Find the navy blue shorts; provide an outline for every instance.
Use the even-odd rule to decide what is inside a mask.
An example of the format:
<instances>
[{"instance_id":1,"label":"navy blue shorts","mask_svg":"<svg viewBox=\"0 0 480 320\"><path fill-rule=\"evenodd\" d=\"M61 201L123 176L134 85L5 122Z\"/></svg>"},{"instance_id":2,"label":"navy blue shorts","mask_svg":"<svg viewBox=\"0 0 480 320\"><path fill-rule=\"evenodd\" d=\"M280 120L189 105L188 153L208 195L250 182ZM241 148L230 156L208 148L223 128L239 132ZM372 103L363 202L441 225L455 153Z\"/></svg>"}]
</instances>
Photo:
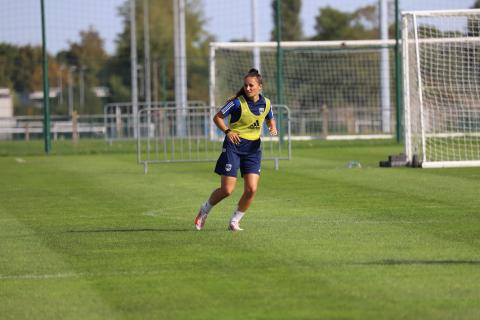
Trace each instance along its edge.
<instances>
[{"instance_id":1,"label":"navy blue shorts","mask_svg":"<svg viewBox=\"0 0 480 320\"><path fill-rule=\"evenodd\" d=\"M236 177L238 169L240 169L241 175L250 174L256 174L260 176L262 152L260 148L260 140L253 141L242 139L239 145L235 145L226 137L222 147L222 152L217 161L215 169L215 172L220 175Z\"/></svg>"}]
</instances>

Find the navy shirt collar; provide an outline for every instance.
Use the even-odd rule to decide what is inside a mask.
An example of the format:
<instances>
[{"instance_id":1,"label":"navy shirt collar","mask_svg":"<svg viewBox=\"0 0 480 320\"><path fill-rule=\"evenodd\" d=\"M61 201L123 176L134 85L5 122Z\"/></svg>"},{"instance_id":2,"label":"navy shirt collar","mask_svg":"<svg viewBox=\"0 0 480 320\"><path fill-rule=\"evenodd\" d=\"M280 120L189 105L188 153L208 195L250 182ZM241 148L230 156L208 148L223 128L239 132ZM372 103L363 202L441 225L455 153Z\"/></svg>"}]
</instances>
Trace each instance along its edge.
<instances>
[{"instance_id":1,"label":"navy shirt collar","mask_svg":"<svg viewBox=\"0 0 480 320\"><path fill-rule=\"evenodd\" d=\"M261 93L259 96L259 100L255 103L254 101L249 98L245 96L245 100L247 101L248 105L252 105L253 107L253 105L264 104L265 106L266 102L264 97Z\"/></svg>"}]
</instances>

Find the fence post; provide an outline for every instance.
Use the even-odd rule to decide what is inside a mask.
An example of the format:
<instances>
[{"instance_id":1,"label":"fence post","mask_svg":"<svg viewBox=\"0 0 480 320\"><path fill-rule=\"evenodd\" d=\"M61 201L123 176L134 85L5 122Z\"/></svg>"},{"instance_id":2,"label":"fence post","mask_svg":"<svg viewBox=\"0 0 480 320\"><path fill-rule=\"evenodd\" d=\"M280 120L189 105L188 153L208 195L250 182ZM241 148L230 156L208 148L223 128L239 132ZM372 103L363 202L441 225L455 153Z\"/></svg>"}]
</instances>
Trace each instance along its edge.
<instances>
[{"instance_id":1,"label":"fence post","mask_svg":"<svg viewBox=\"0 0 480 320\"><path fill-rule=\"evenodd\" d=\"M29 141L30 139L29 124L27 121L24 126L25 132L25 141Z\"/></svg>"},{"instance_id":2,"label":"fence post","mask_svg":"<svg viewBox=\"0 0 480 320\"><path fill-rule=\"evenodd\" d=\"M122 131L123 131L122 120L121 111L120 106L115 106L115 122L116 136L117 138L121 138L123 136Z\"/></svg>"},{"instance_id":3,"label":"fence post","mask_svg":"<svg viewBox=\"0 0 480 320\"><path fill-rule=\"evenodd\" d=\"M72 116L72 143L75 145L79 144L78 143L79 136L78 131L78 113L77 111L73 111Z\"/></svg>"},{"instance_id":4,"label":"fence post","mask_svg":"<svg viewBox=\"0 0 480 320\"><path fill-rule=\"evenodd\" d=\"M347 130L348 134L354 134L356 133L355 122L355 117L353 107L347 107L345 110L345 115L347 126Z\"/></svg>"},{"instance_id":5,"label":"fence post","mask_svg":"<svg viewBox=\"0 0 480 320\"><path fill-rule=\"evenodd\" d=\"M306 134L306 120L305 115L300 115L299 133L301 136L305 136Z\"/></svg>"},{"instance_id":6,"label":"fence post","mask_svg":"<svg viewBox=\"0 0 480 320\"><path fill-rule=\"evenodd\" d=\"M322 113L322 138L325 139L328 137L328 121L329 113L328 108L326 104L323 104L321 109Z\"/></svg>"}]
</instances>

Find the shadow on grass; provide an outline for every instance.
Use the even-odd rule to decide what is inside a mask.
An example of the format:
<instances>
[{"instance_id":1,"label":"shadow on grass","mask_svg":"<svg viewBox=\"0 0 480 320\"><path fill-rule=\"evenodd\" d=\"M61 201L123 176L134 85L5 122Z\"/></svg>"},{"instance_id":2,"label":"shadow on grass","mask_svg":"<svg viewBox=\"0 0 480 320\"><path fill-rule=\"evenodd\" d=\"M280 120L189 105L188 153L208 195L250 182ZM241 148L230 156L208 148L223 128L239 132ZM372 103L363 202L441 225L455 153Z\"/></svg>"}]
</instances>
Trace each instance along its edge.
<instances>
[{"instance_id":1,"label":"shadow on grass","mask_svg":"<svg viewBox=\"0 0 480 320\"><path fill-rule=\"evenodd\" d=\"M67 230L66 233L106 233L137 232L200 232L192 228L172 229L150 228L132 228L130 229L103 229L81 230ZM215 231L219 231L214 229L210 229L208 230L202 230L201 232Z\"/></svg>"},{"instance_id":2,"label":"shadow on grass","mask_svg":"<svg viewBox=\"0 0 480 320\"><path fill-rule=\"evenodd\" d=\"M381 266L398 265L480 265L480 260L395 260L391 260L385 260L357 263L361 265L377 265Z\"/></svg>"}]
</instances>

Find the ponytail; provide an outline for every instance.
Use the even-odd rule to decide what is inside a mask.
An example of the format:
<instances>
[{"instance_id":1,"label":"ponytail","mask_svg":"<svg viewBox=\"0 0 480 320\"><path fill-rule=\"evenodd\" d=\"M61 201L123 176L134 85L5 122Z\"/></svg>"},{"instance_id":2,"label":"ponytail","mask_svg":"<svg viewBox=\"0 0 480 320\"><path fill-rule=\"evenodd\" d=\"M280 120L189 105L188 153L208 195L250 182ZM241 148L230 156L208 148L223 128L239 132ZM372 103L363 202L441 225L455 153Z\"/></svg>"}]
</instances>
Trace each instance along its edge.
<instances>
[{"instance_id":1,"label":"ponytail","mask_svg":"<svg viewBox=\"0 0 480 320\"><path fill-rule=\"evenodd\" d=\"M244 77L243 79L250 77L255 77L260 85L263 85L263 79L261 75L257 69L253 68L252 67ZM242 88L233 96L227 99L227 102L229 102L241 96L246 96L243 85Z\"/></svg>"}]
</instances>

